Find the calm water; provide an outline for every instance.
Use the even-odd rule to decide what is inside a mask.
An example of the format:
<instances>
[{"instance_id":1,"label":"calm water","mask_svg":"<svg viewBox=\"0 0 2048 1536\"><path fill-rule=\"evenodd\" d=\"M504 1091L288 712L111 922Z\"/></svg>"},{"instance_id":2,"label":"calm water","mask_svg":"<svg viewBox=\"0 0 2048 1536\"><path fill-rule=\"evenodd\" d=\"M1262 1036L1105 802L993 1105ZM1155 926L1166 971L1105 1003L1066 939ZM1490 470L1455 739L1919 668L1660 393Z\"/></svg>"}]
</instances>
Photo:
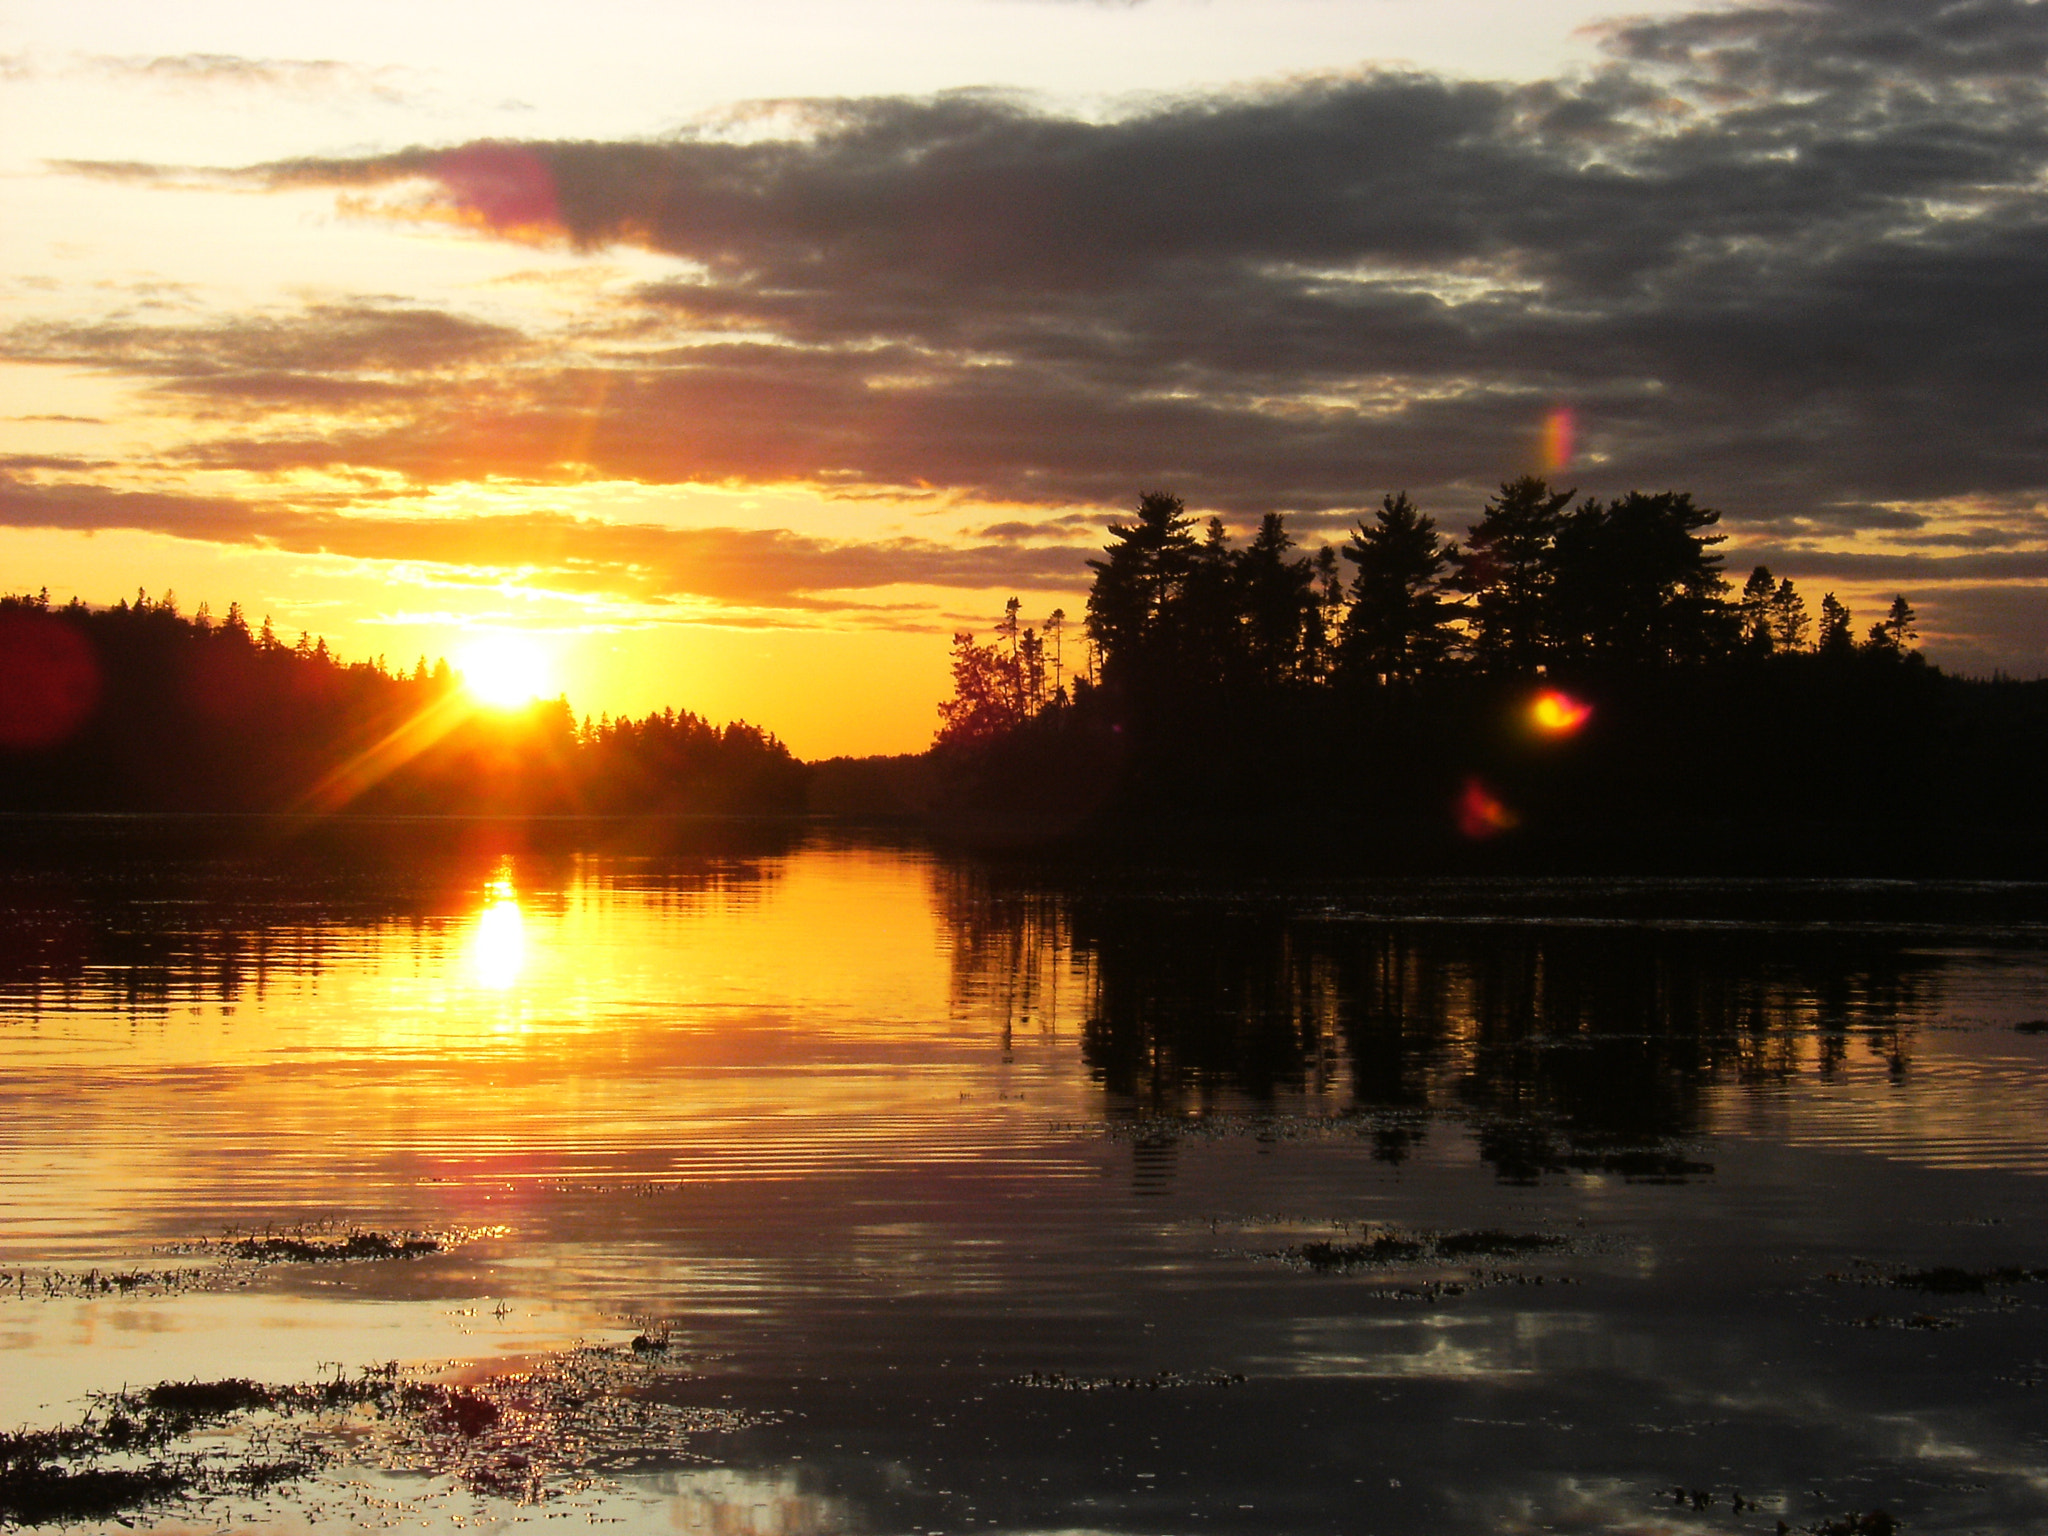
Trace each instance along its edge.
<instances>
[{"instance_id":1,"label":"calm water","mask_svg":"<svg viewBox=\"0 0 2048 1536\"><path fill-rule=\"evenodd\" d=\"M96 1393L173 1380L317 1381L395 1360L408 1381L497 1382L579 1360L583 1418L554 1420L537 1504L491 1494L450 1455L402 1454L357 1425L327 1472L252 1498L131 1515L144 1527L440 1527L598 1520L646 1531L1414 1532L1775 1530L1882 1506L1913 1531L2048 1531L2048 1035L2016 1027L2048 1018L2048 887L1240 880L1127 873L1071 879L829 839L663 857L511 851L492 843L222 859L122 855L118 828L93 859L13 858L0 899L0 1429L77 1424ZM234 1264L223 1237L433 1233L448 1249L412 1261ZM107 1293L91 1272L183 1276Z\"/></svg>"}]
</instances>

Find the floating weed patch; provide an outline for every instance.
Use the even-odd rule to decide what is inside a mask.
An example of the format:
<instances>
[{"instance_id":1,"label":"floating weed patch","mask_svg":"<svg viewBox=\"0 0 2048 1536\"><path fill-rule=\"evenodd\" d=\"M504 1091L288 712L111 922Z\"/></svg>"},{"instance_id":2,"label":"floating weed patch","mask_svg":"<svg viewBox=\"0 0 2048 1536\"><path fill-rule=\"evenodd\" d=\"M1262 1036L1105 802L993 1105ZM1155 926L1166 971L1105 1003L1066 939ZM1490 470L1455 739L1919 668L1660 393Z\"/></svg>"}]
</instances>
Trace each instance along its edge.
<instances>
[{"instance_id":1,"label":"floating weed patch","mask_svg":"<svg viewBox=\"0 0 2048 1536\"><path fill-rule=\"evenodd\" d=\"M1325 1241L1303 1244L1289 1251L1290 1255L1308 1268L1320 1271L1343 1270L1368 1265L1388 1265L1420 1260L1429 1249L1421 1240L1382 1234L1358 1243L1340 1243Z\"/></svg>"},{"instance_id":2,"label":"floating weed patch","mask_svg":"<svg viewBox=\"0 0 2048 1536\"><path fill-rule=\"evenodd\" d=\"M260 1263L313 1263L410 1259L446 1251L448 1244L439 1237L423 1234L389 1234L355 1230L342 1239L329 1241L295 1236L246 1237L232 1241L227 1250L234 1258Z\"/></svg>"},{"instance_id":3,"label":"floating weed patch","mask_svg":"<svg viewBox=\"0 0 2048 1536\"><path fill-rule=\"evenodd\" d=\"M1276 1256L1284 1260L1318 1272L1336 1272L1428 1262L1455 1263L1473 1258L1522 1256L1563 1251L1569 1247L1566 1237L1542 1233L1514 1233L1495 1229L1440 1234L1380 1232L1355 1242L1321 1241L1297 1245ZM1504 1272L1489 1276L1489 1280L1504 1281L1518 1278ZM1458 1293L1439 1287L1429 1297Z\"/></svg>"},{"instance_id":4,"label":"floating weed patch","mask_svg":"<svg viewBox=\"0 0 2048 1536\"><path fill-rule=\"evenodd\" d=\"M45 1270L32 1273L26 1270L0 1273L0 1300L44 1300L89 1298L101 1296L165 1296L196 1288L205 1288L212 1276L208 1270L197 1266L156 1270L102 1270L95 1268L84 1271Z\"/></svg>"},{"instance_id":5,"label":"floating weed patch","mask_svg":"<svg viewBox=\"0 0 2048 1536\"><path fill-rule=\"evenodd\" d=\"M1433 1305L1439 1301L1464 1295L1469 1287L1464 1282L1448 1281L1428 1281L1416 1283L1375 1288L1367 1293L1377 1298L1394 1301L1415 1302Z\"/></svg>"},{"instance_id":6,"label":"floating weed patch","mask_svg":"<svg viewBox=\"0 0 2048 1536\"><path fill-rule=\"evenodd\" d=\"M1005 1384L1036 1389L1065 1392L1156 1391L1189 1388L1226 1388L1244 1383L1247 1379L1243 1373L1208 1372L1193 1376L1183 1376L1171 1370L1163 1370L1144 1377L1076 1377L1057 1370L1048 1372L1032 1371L1020 1376L1008 1378Z\"/></svg>"},{"instance_id":7,"label":"floating weed patch","mask_svg":"<svg viewBox=\"0 0 2048 1536\"><path fill-rule=\"evenodd\" d=\"M272 1386L242 1378L164 1383L95 1398L80 1424L0 1436L0 1525L35 1526L117 1518L177 1501L208 1502L276 1490L341 1464L364 1464L455 1479L477 1494L532 1502L609 1472L707 1462L687 1446L691 1438L765 1423L765 1416L735 1409L687 1408L657 1400L648 1391L672 1371L625 1348L583 1348L532 1367L458 1384L404 1379L395 1365L304 1384ZM203 1452L188 1442L201 1429L215 1430Z\"/></svg>"},{"instance_id":8,"label":"floating weed patch","mask_svg":"<svg viewBox=\"0 0 2048 1536\"><path fill-rule=\"evenodd\" d=\"M647 1395L646 1389L666 1373L663 1366L625 1348L582 1348L548 1360L529 1371L499 1375L457 1386L430 1383L408 1384L398 1389L396 1409L371 1428L370 1447L378 1463L388 1468L455 1477L474 1492L531 1502L547 1497L552 1490L592 1475L705 1463L711 1459L687 1448L692 1437L729 1432L770 1421L768 1416L743 1410L679 1406Z\"/></svg>"},{"instance_id":9,"label":"floating weed patch","mask_svg":"<svg viewBox=\"0 0 2048 1536\"><path fill-rule=\"evenodd\" d=\"M1435 1240L1436 1254L1442 1258L1521 1256L1534 1253L1561 1250L1568 1242L1560 1235L1537 1233L1511 1233L1497 1228L1476 1231L1445 1234Z\"/></svg>"},{"instance_id":10,"label":"floating weed patch","mask_svg":"<svg viewBox=\"0 0 2048 1536\"><path fill-rule=\"evenodd\" d=\"M196 1262L163 1269L0 1271L0 1300L92 1299L105 1296L164 1297L191 1291L214 1292L246 1285L248 1266L404 1261L449 1253L479 1239L506 1235L505 1227L482 1227L439 1232L383 1232L354 1228L335 1236L320 1235L326 1229L310 1228L277 1233L239 1234L163 1245L161 1252L190 1257Z\"/></svg>"},{"instance_id":11,"label":"floating weed patch","mask_svg":"<svg viewBox=\"0 0 2048 1536\"><path fill-rule=\"evenodd\" d=\"M1842 1517L1825 1519L1803 1528L1814 1536L1895 1536L1899 1526L1893 1516L1881 1509L1876 1509L1866 1512L1854 1512Z\"/></svg>"},{"instance_id":12,"label":"floating weed patch","mask_svg":"<svg viewBox=\"0 0 2048 1536\"><path fill-rule=\"evenodd\" d=\"M7 1438L0 1439L0 1524L30 1526L77 1523L121 1518L125 1512L163 1504L191 1493L196 1474L159 1463L139 1470L96 1466L75 1470L39 1461L17 1461Z\"/></svg>"},{"instance_id":13,"label":"floating weed patch","mask_svg":"<svg viewBox=\"0 0 2048 1536\"><path fill-rule=\"evenodd\" d=\"M1937 1294L1982 1294L1994 1286L2007 1286L2048 1281L2048 1270L2002 1267L1979 1271L1973 1271L1951 1266L1938 1266L1933 1268L1901 1272L1891 1277L1889 1283L1896 1287Z\"/></svg>"},{"instance_id":14,"label":"floating weed patch","mask_svg":"<svg viewBox=\"0 0 2048 1536\"><path fill-rule=\"evenodd\" d=\"M1934 1295L1958 1296L1983 1295L1996 1289L2048 1282L2048 1269L2002 1266L1978 1270L1946 1265L1884 1273L1876 1265L1857 1260L1862 1272L1828 1271L1820 1278L1827 1283L1911 1290Z\"/></svg>"}]
</instances>

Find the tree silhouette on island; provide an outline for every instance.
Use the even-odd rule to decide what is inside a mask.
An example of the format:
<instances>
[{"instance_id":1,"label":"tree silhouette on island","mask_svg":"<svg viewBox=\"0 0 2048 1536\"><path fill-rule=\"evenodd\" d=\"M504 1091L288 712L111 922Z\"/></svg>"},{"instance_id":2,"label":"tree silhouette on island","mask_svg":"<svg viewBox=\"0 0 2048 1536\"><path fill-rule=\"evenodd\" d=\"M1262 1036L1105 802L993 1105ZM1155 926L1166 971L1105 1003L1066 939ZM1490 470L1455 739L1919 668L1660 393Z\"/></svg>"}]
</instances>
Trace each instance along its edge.
<instances>
[{"instance_id":1,"label":"tree silhouette on island","mask_svg":"<svg viewBox=\"0 0 2048 1536\"><path fill-rule=\"evenodd\" d=\"M2040 873L2048 864L2048 812L2034 782L2048 751L2048 683L1948 678L1915 650L1917 614L1902 594L1859 641L1848 608L1827 592L1814 625L1794 584L1759 565L1735 592L1723 573L1717 515L1680 491L1580 500L1532 476L1504 484L1459 542L1402 493L1389 494L1339 549L1300 552L1276 513L1240 548L1217 519L1200 528L1176 496L1152 491L1106 533L1077 642L1060 609L1032 627L1013 597L988 644L959 633L935 742L922 757L799 763L770 732L677 711L580 723L562 697L508 710L482 707L443 664L344 663L309 635L290 645L231 606L225 619L181 613L170 594L94 608L37 594L0 597L0 810L626 817L803 813L910 820L980 845L1115 848L1423 868L1544 866Z\"/></svg>"},{"instance_id":2,"label":"tree silhouette on island","mask_svg":"<svg viewBox=\"0 0 2048 1536\"><path fill-rule=\"evenodd\" d=\"M1966 863L1998 836L2036 848L2044 822L2028 766L2048 743L2048 684L1947 678L1917 651L1916 612L1903 594L1858 643L1847 607L1826 593L1816 638L1796 585L1758 566L1736 594L1723 574L1717 513L1680 491L1584 499L1530 476L1503 484L1460 543L1402 493L1389 494L1338 551L1298 552L1276 513L1240 548L1214 519L1201 531L1174 495L1146 492L1129 522L1111 523L1087 601L1088 658L1069 687L1046 687L1028 648L954 638L953 685L934 744L942 810L958 826L1008 826L1016 837L1131 834L1169 843L1205 829L1236 846L1274 844L1277 828L1315 826L1317 837L1436 855L1479 841L1649 865L1755 864L1775 842L1789 860L1818 848L1872 867L1918 865L1942 842Z\"/></svg>"}]
</instances>

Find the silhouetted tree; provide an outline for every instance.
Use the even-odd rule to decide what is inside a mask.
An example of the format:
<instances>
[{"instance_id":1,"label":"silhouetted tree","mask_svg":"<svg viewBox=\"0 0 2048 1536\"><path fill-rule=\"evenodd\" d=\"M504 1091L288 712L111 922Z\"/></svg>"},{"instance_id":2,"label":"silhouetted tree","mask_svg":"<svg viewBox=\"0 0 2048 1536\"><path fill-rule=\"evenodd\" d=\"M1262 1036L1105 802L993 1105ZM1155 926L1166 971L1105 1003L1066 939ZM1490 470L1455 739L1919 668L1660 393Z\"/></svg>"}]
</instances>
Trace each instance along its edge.
<instances>
[{"instance_id":1,"label":"silhouetted tree","mask_svg":"<svg viewBox=\"0 0 2048 1536\"><path fill-rule=\"evenodd\" d=\"M1259 531L1236 562L1237 584L1244 618L1243 645L1248 657L1250 680L1257 686L1272 687L1304 678L1311 658L1312 635L1318 603L1313 562L1307 557L1288 558L1293 545L1280 514L1270 512L1263 517Z\"/></svg>"},{"instance_id":2,"label":"silhouetted tree","mask_svg":"<svg viewBox=\"0 0 2048 1536\"><path fill-rule=\"evenodd\" d=\"M1139 664L1144 652L1160 640L1160 629L1187 576L1195 545L1182 500L1160 491L1142 495L1133 524L1110 526L1105 559L1087 562L1096 575L1088 600L1087 629L1097 648L1105 680Z\"/></svg>"},{"instance_id":3,"label":"silhouetted tree","mask_svg":"<svg viewBox=\"0 0 2048 1536\"><path fill-rule=\"evenodd\" d=\"M1738 609L1740 634L1744 648L1755 655L1769 655L1775 646L1775 635L1771 625L1771 603L1776 591L1775 580L1767 566L1759 564L1752 570L1743 587Z\"/></svg>"},{"instance_id":4,"label":"silhouetted tree","mask_svg":"<svg viewBox=\"0 0 2048 1536\"><path fill-rule=\"evenodd\" d=\"M1361 521L1341 553L1358 567L1338 641L1340 675L1363 679L1411 680L1442 670L1452 650L1457 606L1446 598L1445 574L1456 550L1439 537L1434 524L1403 492L1386 496L1370 528Z\"/></svg>"},{"instance_id":5,"label":"silhouetted tree","mask_svg":"<svg viewBox=\"0 0 2048 1536\"><path fill-rule=\"evenodd\" d=\"M976 645L971 633L961 632L954 635L952 670L954 693L939 705L941 723L934 744L947 747L970 747L990 742L1017 728L1029 715L1025 688L1018 660L999 645Z\"/></svg>"},{"instance_id":6,"label":"silhouetted tree","mask_svg":"<svg viewBox=\"0 0 2048 1536\"><path fill-rule=\"evenodd\" d=\"M1220 518L1209 519L1202 542L1192 549L1179 590L1168 597L1157 624L1142 687L1151 695L1179 694L1193 685L1208 687L1241 680L1246 667L1241 599L1237 574L1237 559Z\"/></svg>"},{"instance_id":7,"label":"silhouetted tree","mask_svg":"<svg viewBox=\"0 0 2048 1536\"><path fill-rule=\"evenodd\" d=\"M1891 648L1901 654L1905 654L1919 634L1915 625L1917 614L1902 593L1896 596L1881 627Z\"/></svg>"},{"instance_id":8,"label":"silhouetted tree","mask_svg":"<svg viewBox=\"0 0 2048 1536\"><path fill-rule=\"evenodd\" d=\"M1557 652L1639 663L1702 661L1725 650L1728 639L1724 581L1720 573L1719 535L1707 532L1718 522L1718 512L1696 506L1688 493L1631 493L1609 505L1590 498L1562 518L1556 537L1556 578L1550 627Z\"/></svg>"},{"instance_id":9,"label":"silhouetted tree","mask_svg":"<svg viewBox=\"0 0 2048 1536\"><path fill-rule=\"evenodd\" d=\"M1452 553L1458 589L1471 594L1472 656L1486 670L1521 671L1541 663L1551 651L1551 601L1556 579L1556 541L1572 491L1553 492L1541 478L1526 476L1503 485L1499 494L1488 502L1482 520L1471 530L1463 549Z\"/></svg>"},{"instance_id":10,"label":"silhouetted tree","mask_svg":"<svg viewBox=\"0 0 2048 1536\"><path fill-rule=\"evenodd\" d=\"M1851 611L1838 601L1833 592L1827 592L1822 599L1820 626L1816 641L1816 653L1824 656L1837 657L1852 653L1854 649Z\"/></svg>"},{"instance_id":11,"label":"silhouetted tree","mask_svg":"<svg viewBox=\"0 0 2048 1536\"><path fill-rule=\"evenodd\" d=\"M1785 578L1778 583L1769 600L1768 617L1773 647L1776 652L1787 653L1803 649L1808 621L1804 602L1790 578Z\"/></svg>"}]
</instances>

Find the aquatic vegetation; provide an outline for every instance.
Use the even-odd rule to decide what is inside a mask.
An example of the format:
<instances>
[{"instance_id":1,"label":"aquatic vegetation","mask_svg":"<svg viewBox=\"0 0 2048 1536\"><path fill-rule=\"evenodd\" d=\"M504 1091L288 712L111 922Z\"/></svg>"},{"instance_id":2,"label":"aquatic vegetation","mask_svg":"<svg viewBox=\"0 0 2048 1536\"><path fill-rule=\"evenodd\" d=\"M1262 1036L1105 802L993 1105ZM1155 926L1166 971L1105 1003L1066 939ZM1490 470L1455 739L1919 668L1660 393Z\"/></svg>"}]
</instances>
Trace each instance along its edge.
<instances>
[{"instance_id":1,"label":"aquatic vegetation","mask_svg":"<svg viewBox=\"0 0 2048 1536\"><path fill-rule=\"evenodd\" d=\"M228 1244L228 1250L235 1258L264 1263L302 1263L415 1258L444 1251L445 1245L441 1238L423 1234L387 1234L370 1231L351 1231L345 1238L329 1241L299 1236L245 1237Z\"/></svg>"},{"instance_id":2,"label":"aquatic vegetation","mask_svg":"<svg viewBox=\"0 0 2048 1536\"><path fill-rule=\"evenodd\" d=\"M1512 1233L1496 1229L1438 1234L1401 1234L1381 1231L1352 1244L1326 1240L1302 1244L1286 1251L1282 1257L1318 1272L1342 1272L1361 1267L1388 1266L1429 1261L1452 1263L1473 1257L1500 1257L1562 1251L1570 1245L1564 1236L1542 1233Z\"/></svg>"},{"instance_id":3,"label":"aquatic vegetation","mask_svg":"<svg viewBox=\"0 0 2048 1536\"><path fill-rule=\"evenodd\" d=\"M1839 1518L1825 1519L1804 1528L1814 1536L1893 1536L1898 1529L1897 1520L1881 1508L1866 1512L1854 1512Z\"/></svg>"},{"instance_id":4,"label":"aquatic vegetation","mask_svg":"<svg viewBox=\"0 0 2048 1536\"><path fill-rule=\"evenodd\" d=\"M0 1436L0 1525L31 1526L121 1517L176 1502L206 1502L301 1482L329 1468L356 1462L456 1479L476 1494L534 1502L577 1480L610 1471L703 1461L688 1448L692 1437L764 1423L764 1416L737 1409L685 1408L648 1395L665 1368L630 1348L590 1347L548 1358L532 1368L459 1383L406 1379L395 1364L305 1383L272 1386L244 1378L166 1382L98 1397L77 1425ZM195 1431L222 1426L239 1430L223 1444L211 1438L203 1451L188 1442Z\"/></svg>"},{"instance_id":5,"label":"aquatic vegetation","mask_svg":"<svg viewBox=\"0 0 2048 1536\"><path fill-rule=\"evenodd\" d=\"M1059 1370L1047 1371L1034 1370L1007 1380L1006 1385L1065 1392L1138 1391L1152 1392L1186 1388L1226 1388L1244 1383L1247 1378L1243 1373L1213 1371L1194 1376L1183 1376L1173 1370L1162 1370L1143 1377L1076 1377Z\"/></svg>"},{"instance_id":6,"label":"aquatic vegetation","mask_svg":"<svg viewBox=\"0 0 2048 1536\"><path fill-rule=\"evenodd\" d=\"M505 1228L493 1227L455 1231L387 1233L353 1227L337 1238L318 1235L324 1228L302 1228L167 1244L159 1251L211 1261L157 1269L18 1270L0 1273L0 1300L86 1299L114 1295L163 1296L228 1289L247 1282L244 1266L409 1260L447 1253L479 1238L503 1235Z\"/></svg>"},{"instance_id":7,"label":"aquatic vegetation","mask_svg":"<svg viewBox=\"0 0 2048 1536\"><path fill-rule=\"evenodd\" d=\"M1902 1272L1891 1277L1889 1283L1896 1287L1938 1294L1982 1294L1995 1285L2015 1285L2048 1281L2048 1270L2006 1266L1980 1271L1973 1271L1951 1266L1937 1266L1927 1269Z\"/></svg>"},{"instance_id":8,"label":"aquatic vegetation","mask_svg":"<svg viewBox=\"0 0 2048 1536\"><path fill-rule=\"evenodd\" d=\"M1382 1234L1357 1243L1343 1244L1326 1241L1303 1244L1290 1252L1308 1267L1319 1270L1344 1269L1369 1264L1387 1264L1416 1261L1424 1255L1427 1247L1422 1241Z\"/></svg>"}]
</instances>

